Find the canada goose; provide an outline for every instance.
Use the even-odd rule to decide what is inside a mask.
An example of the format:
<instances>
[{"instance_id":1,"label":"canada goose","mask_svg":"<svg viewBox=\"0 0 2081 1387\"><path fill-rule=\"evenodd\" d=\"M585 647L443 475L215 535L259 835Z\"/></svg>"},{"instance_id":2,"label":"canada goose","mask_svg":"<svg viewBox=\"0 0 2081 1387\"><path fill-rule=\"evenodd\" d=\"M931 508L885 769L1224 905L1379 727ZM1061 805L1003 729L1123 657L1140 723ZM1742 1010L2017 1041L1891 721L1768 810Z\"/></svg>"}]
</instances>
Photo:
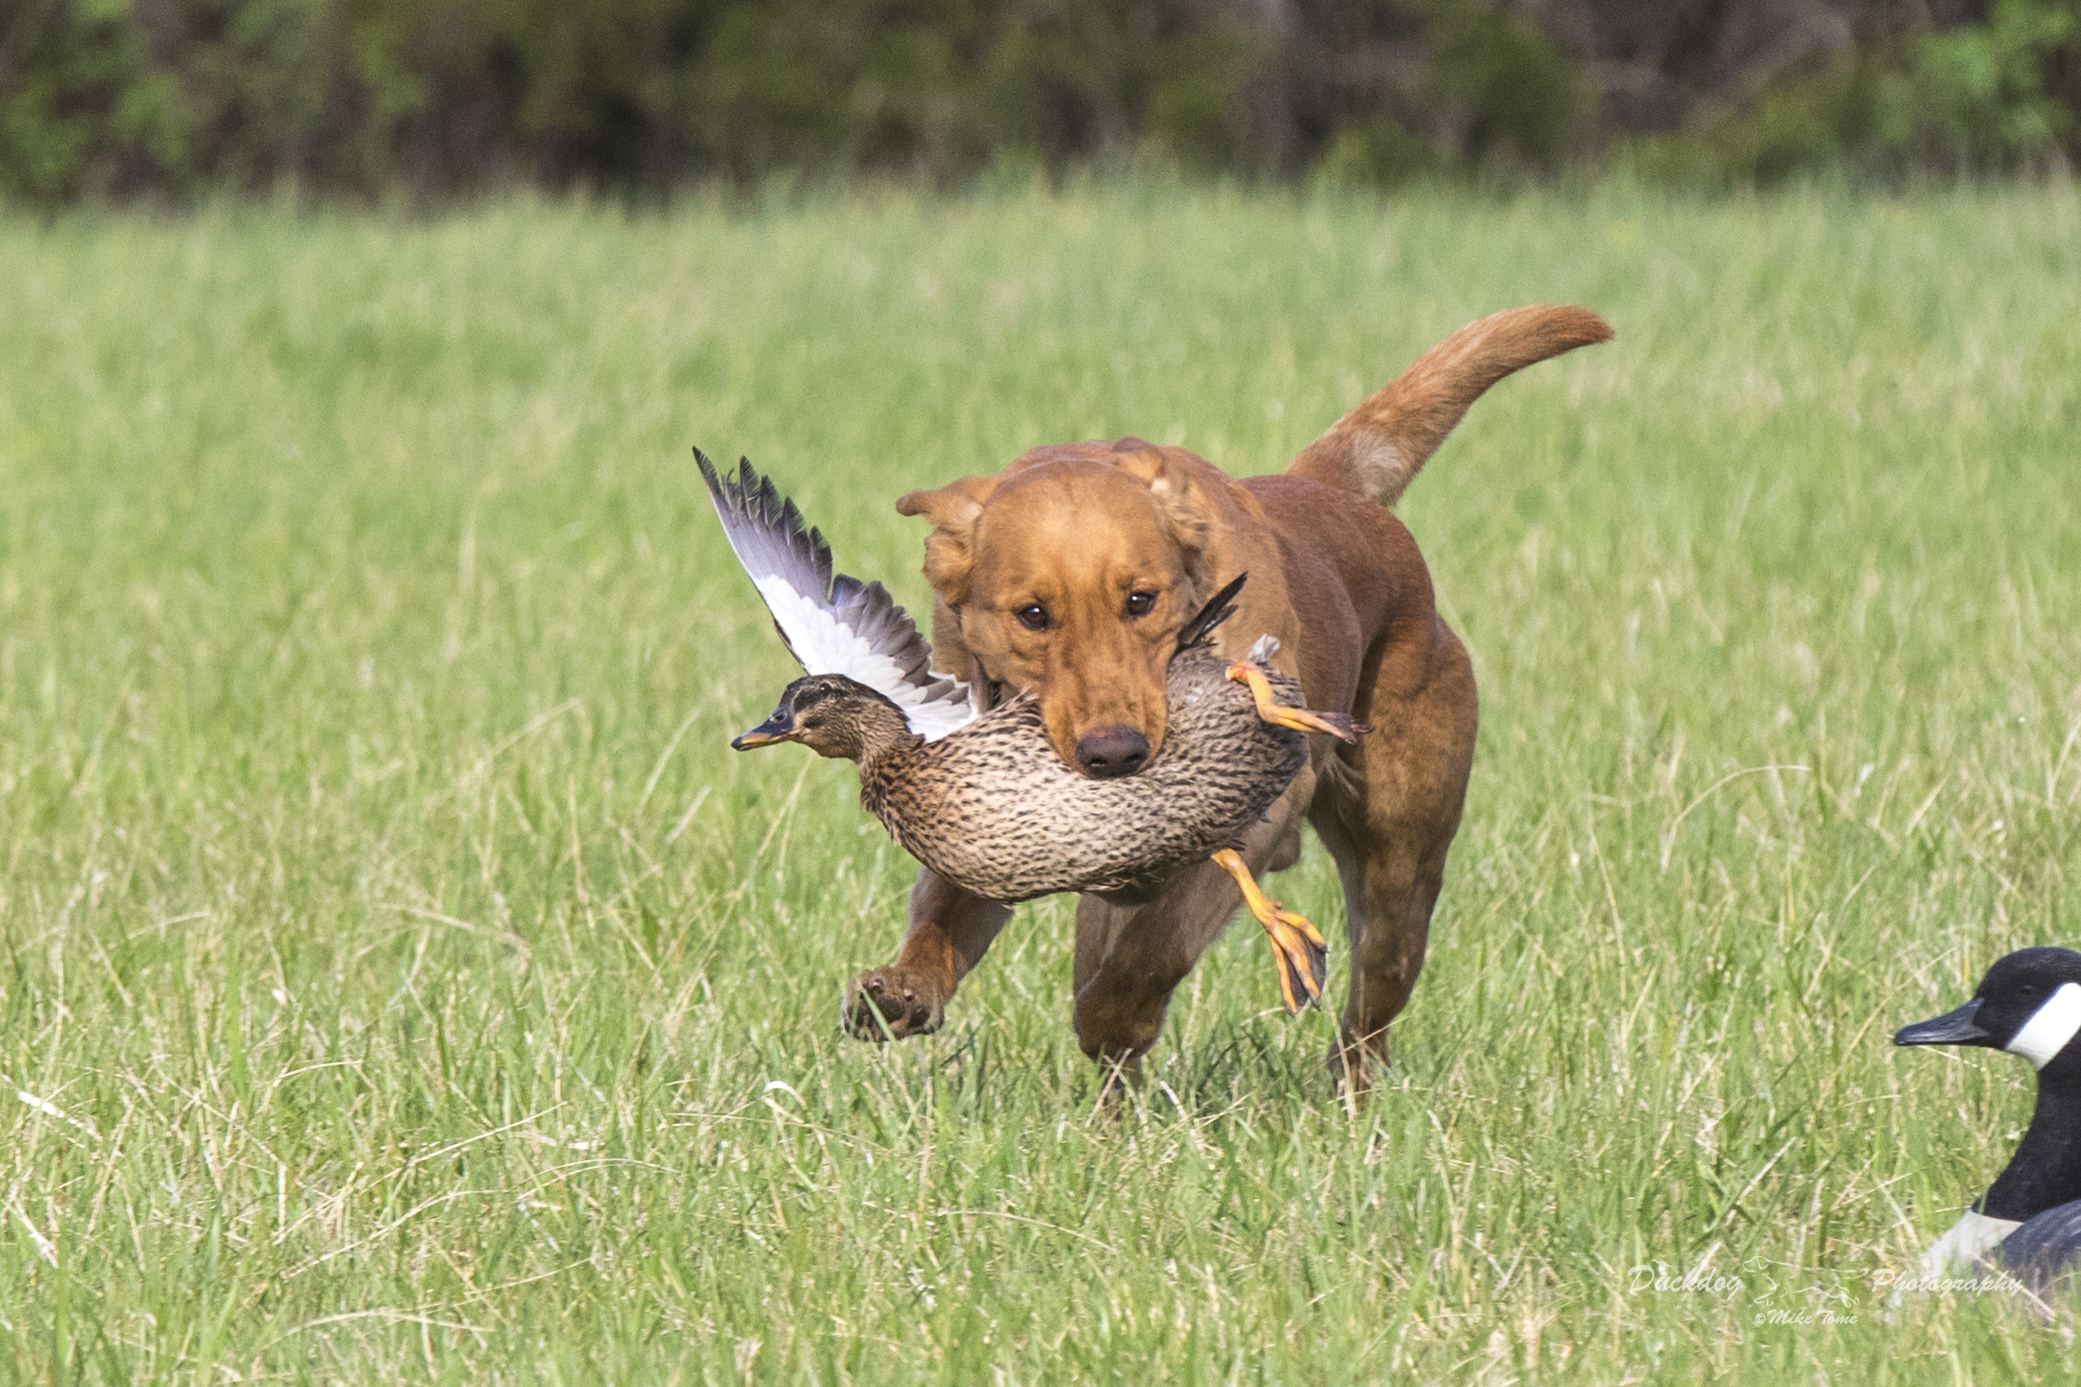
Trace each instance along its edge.
<instances>
[{"instance_id":1,"label":"canada goose","mask_svg":"<svg viewBox=\"0 0 2081 1387\"><path fill-rule=\"evenodd\" d=\"M1190 863L1211 858L1231 874L1274 946L1283 1001L1289 1010L1318 998L1326 975L1326 942L1311 922L1264 896L1235 848L1307 761L1306 731L1322 731L1350 743L1368 730L1343 715L1299 709L1299 681L1256 663L1223 661L1207 641L1245 580L1240 576L1208 602L1180 634L1167 679L1171 734L1149 766L1129 777L1096 781L1065 766L1047 742L1034 699L1018 697L985 712L975 708L966 685L930 670L931 647L882 586L833 573L829 546L747 461L734 478L721 477L697 448L696 459L734 550L771 612L784 641L809 673L786 688L772 717L732 741L739 751L791 740L860 765L861 802L903 847L938 874L984 898L1011 903L1057 892L1092 891L1141 898ZM1262 642L1251 654L1261 663L1273 649Z\"/></svg>"},{"instance_id":2,"label":"canada goose","mask_svg":"<svg viewBox=\"0 0 2081 1387\"><path fill-rule=\"evenodd\" d=\"M2081 953L2058 947L2032 947L2008 954L1990 967L1971 1000L1945 1015L1902 1028L1894 1036L1895 1045L1957 1044L2001 1049L2025 1057L2038 1072L2038 1094L2031 1122L2009 1163L1975 1205L1923 1255L1924 1272L1938 1276L1985 1262L2038 1286L2070 1268L2081 1251L2081 1046L2073 1043L2081 1027Z\"/></svg>"}]
</instances>

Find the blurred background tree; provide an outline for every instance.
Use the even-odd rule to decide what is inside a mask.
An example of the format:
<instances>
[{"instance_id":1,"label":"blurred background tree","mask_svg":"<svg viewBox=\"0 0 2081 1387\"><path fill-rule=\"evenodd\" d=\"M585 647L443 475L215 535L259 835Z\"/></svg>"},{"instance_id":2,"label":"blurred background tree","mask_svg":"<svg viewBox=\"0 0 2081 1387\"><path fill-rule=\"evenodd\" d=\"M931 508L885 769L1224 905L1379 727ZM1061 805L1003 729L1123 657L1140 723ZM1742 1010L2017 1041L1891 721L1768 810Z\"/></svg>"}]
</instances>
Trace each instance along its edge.
<instances>
[{"instance_id":1,"label":"blurred background tree","mask_svg":"<svg viewBox=\"0 0 2081 1387\"><path fill-rule=\"evenodd\" d=\"M1721 184L1758 183L1828 167L1871 178L2064 167L2081 151L2081 0L1347 0L587 0L0 0L0 193L33 202L299 187L335 195L449 197L517 183L645 194L701 180L870 174L955 184L985 174L1152 161L1206 172L1384 186L1417 176L1535 177L1618 162L1652 177Z\"/></svg>"}]
</instances>

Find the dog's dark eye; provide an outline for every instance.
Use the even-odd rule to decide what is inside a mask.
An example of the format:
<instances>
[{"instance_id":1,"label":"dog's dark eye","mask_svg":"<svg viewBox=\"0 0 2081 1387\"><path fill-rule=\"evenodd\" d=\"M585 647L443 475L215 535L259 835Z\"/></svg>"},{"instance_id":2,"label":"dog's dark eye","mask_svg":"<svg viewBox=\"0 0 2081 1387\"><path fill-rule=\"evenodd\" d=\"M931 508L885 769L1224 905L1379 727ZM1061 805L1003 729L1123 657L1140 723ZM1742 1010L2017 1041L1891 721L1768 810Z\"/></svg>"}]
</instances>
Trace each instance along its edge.
<instances>
[{"instance_id":1,"label":"dog's dark eye","mask_svg":"<svg viewBox=\"0 0 2081 1387\"><path fill-rule=\"evenodd\" d=\"M1016 610L1014 614L1021 624L1030 630L1039 631L1047 629L1049 622L1048 614L1045 608L1036 602Z\"/></svg>"},{"instance_id":2,"label":"dog's dark eye","mask_svg":"<svg viewBox=\"0 0 2081 1387\"><path fill-rule=\"evenodd\" d=\"M1131 617L1142 617L1152 610L1156 600L1156 594L1145 591L1137 591L1129 595L1126 602L1126 612Z\"/></svg>"}]
</instances>

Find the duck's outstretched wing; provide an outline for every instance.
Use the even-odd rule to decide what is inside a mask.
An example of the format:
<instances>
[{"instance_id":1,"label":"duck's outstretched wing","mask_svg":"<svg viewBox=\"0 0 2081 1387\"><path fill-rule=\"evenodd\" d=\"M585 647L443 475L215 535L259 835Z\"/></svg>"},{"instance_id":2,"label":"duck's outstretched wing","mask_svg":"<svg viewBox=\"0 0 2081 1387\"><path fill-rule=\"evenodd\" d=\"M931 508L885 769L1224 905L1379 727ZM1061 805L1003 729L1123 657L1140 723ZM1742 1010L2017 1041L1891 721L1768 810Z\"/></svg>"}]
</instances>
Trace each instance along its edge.
<instances>
[{"instance_id":1,"label":"duck's outstretched wing","mask_svg":"<svg viewBox=\"0 0 2081 1387\"><path fill-rule=\"evenodd\" d=\"M721 476L697 448L696 459L732 549L762 597L786 646L810 674L843 674L883 694L902 710L912 730L929 741L938 739L975 718L967 685L930 669L931 648L913 622L882 585L833 573L831 551L818 530L805 527L798 509L743 459L735 476Z\"/></svg>"}]
</instances>

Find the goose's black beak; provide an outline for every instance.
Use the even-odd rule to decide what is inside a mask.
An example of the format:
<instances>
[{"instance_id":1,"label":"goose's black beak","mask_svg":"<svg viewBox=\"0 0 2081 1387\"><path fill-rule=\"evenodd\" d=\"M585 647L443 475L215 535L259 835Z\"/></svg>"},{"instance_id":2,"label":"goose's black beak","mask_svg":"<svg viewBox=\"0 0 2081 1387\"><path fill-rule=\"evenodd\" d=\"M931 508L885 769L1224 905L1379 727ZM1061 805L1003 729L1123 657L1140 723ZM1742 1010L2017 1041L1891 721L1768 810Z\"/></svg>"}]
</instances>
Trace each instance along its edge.
<instances>
[{"instance_id":1,"label":"goose's black beak","mask_svg":"<svg viewBox=\"0 0 2081 1387\"><path fill-rule=\"evenodd\" d=\"M731 742L732 748L740 751L800 739L801 732L785 709L777 712L765 722L741 734Z\"/></svg>"},{"instance_id":2,"label":"goose's black beak","mask_svg":"<svg viewBox=\"0 0 2081 1387\"><path fill-rule=\"evenodd\" d=\"M1976 997L1958 1008L1941 1016L1902 1028L1894 1034L1894 1043L1900 1046L1942 1044L1985 1044L1992 1038L1974 1022L1982 1000Z\"/></svg>"}]
</instances>

